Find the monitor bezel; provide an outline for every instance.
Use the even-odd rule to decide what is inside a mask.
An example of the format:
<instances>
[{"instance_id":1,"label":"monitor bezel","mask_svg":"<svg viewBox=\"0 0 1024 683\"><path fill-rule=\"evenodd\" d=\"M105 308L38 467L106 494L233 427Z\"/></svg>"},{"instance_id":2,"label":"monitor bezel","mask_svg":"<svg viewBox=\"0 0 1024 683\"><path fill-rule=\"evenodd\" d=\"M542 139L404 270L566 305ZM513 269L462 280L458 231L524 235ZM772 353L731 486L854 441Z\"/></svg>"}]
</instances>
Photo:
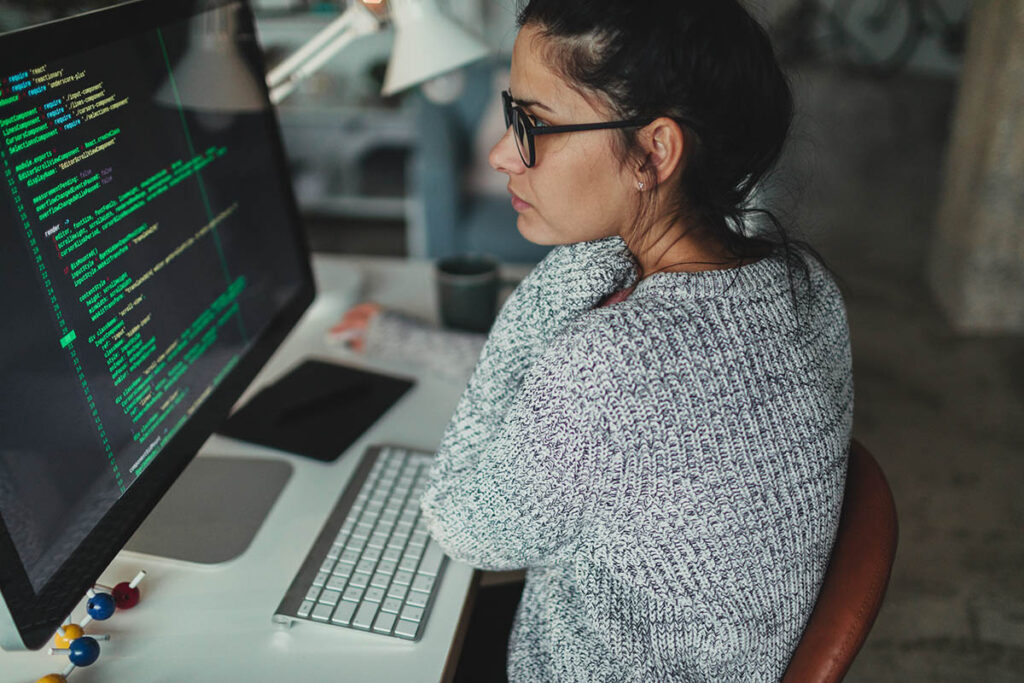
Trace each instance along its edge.
<instances>
[{"instance_id":1,"label":"monitor bezel","mask_svg":"<svg viewBox=\"0 0 1024 683\"><path fill-rule=\"evenodd\" d=\"M269 119L268 142L275 162L302 273L294 295L281 309L224 381L212 392L196 415L170 440L161 453L134 482L38 593L34 590L4 521L0 515L0 644L4 649L41 648L97 579L216 428L226 419L233 405L302 316L314 298L315 288L309 257L309 248L287 172L287 164L275 108L271 105L265 82L260 84ZM135 34L187 19L199 13L238 3L247 26L256 27L249 0L136 0L0 35L0 62L9 72L68 56ZM3 621L11 620L18 634L3 633Z\"/></svg>"}]
</instances>

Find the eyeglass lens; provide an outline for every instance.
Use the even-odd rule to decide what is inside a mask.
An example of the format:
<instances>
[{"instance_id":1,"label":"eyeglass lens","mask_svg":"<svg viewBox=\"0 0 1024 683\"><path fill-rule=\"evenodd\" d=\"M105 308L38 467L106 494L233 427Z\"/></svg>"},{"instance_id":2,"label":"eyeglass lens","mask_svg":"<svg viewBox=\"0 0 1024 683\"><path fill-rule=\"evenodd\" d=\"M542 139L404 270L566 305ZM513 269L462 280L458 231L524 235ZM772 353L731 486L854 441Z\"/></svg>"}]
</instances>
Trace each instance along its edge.
<instances>
[{"instance_id":1,"label":"eyeglass lens","mask_svg":"<svg viewBox=\"0 0 1024 683\"><path fill-rule=\"evenodd\" d=\"M524 164L528 167L533 166L533 157L532 136L529 135L526 114L513 105L513 101L508 91L503 92L504 111L506 126L513 128L513 135L518 152Z\"/></svg>"},{"instance_id":2,"label":"eyeglass lens","mask_svg":"<svg viewBox=\"0 0 1024 683\"><path fill-rule=\"evenodd\" d=\"M513 126L516 145L522 160L527 167L533 166L532 149L532 138L528 133L525 117L523 113L517 111L513 117Z\"/></svg>"}]
</instances>

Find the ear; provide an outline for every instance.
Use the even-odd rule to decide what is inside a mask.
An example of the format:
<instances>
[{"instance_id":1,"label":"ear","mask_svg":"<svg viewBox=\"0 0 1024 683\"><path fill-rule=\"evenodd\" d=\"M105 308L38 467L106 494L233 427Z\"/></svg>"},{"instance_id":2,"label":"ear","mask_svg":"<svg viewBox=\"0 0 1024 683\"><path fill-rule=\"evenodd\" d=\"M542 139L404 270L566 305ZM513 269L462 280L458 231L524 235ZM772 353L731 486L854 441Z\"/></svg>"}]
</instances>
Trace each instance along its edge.
<instances>
[{"instance_id":1,"label":"ear","mask_svg":"<svg viewBox=\"0 0 1024 683\"><path fill-rule=\"evenodd\" d=\"M646 126L641 132L640 140L647 153L647 163L656 174L658 185L664 184L678 171L682 170L685 141L681 126L669 117L659 117Z\"/></svg>"}]
</instances>

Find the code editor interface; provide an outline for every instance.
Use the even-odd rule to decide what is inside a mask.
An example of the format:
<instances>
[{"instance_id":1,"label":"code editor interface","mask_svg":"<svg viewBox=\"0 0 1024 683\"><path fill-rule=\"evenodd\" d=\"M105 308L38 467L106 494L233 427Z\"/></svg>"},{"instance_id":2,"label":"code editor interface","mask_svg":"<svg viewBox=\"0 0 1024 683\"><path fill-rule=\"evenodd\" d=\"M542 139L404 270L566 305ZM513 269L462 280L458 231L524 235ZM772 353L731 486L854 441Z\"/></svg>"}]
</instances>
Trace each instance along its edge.
<instances>
[{"instance_id":1,"label":"code editor interface","mask_svg":"<svg viewBox=\"0 0 1024 683\"><path fill-rule=\"evenodd\" d=\"M94 524L145 470L295 292L304 257L294 235L285 180L274 152L273 123L261 94L258 48L250 27L242 27L230 5L181 24L159 29L79 54L0 73L0 214L3 232L0 259L4 326L0 370L4 389L0 404L0 509L34 583L43 583Z\"/></svg>"}]
</instances>

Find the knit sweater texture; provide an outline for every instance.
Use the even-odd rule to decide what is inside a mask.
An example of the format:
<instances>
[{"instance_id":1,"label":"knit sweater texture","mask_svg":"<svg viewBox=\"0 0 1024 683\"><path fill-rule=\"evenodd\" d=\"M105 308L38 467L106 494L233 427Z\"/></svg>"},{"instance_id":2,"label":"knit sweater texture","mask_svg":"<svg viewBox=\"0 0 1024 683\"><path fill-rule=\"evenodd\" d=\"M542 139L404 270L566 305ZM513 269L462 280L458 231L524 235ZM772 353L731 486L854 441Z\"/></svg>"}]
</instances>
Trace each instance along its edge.
<instances>
[{"instance_id":1,"label":"knit sweater texture","mask_svg":"<svg viewBox=\"0 0 1024 683\"><path fill-rule=\"evenodd\" d=\"M453 558L486 569L527 568L527 579L508 648L510 681L767 681L780 679L813 607L834 539L843 494L853 403L849 336L841 294L825 270L808 257L809 277L794 273L794 298L783 257L774 255L735 269L689 273L660 273L643 279L625 301L600 308L607 295L637 283L634 261L620 238L556 247L516 289L502 308L442 441L422 505L431 533Z\"/></svg>"}]
</instances>

